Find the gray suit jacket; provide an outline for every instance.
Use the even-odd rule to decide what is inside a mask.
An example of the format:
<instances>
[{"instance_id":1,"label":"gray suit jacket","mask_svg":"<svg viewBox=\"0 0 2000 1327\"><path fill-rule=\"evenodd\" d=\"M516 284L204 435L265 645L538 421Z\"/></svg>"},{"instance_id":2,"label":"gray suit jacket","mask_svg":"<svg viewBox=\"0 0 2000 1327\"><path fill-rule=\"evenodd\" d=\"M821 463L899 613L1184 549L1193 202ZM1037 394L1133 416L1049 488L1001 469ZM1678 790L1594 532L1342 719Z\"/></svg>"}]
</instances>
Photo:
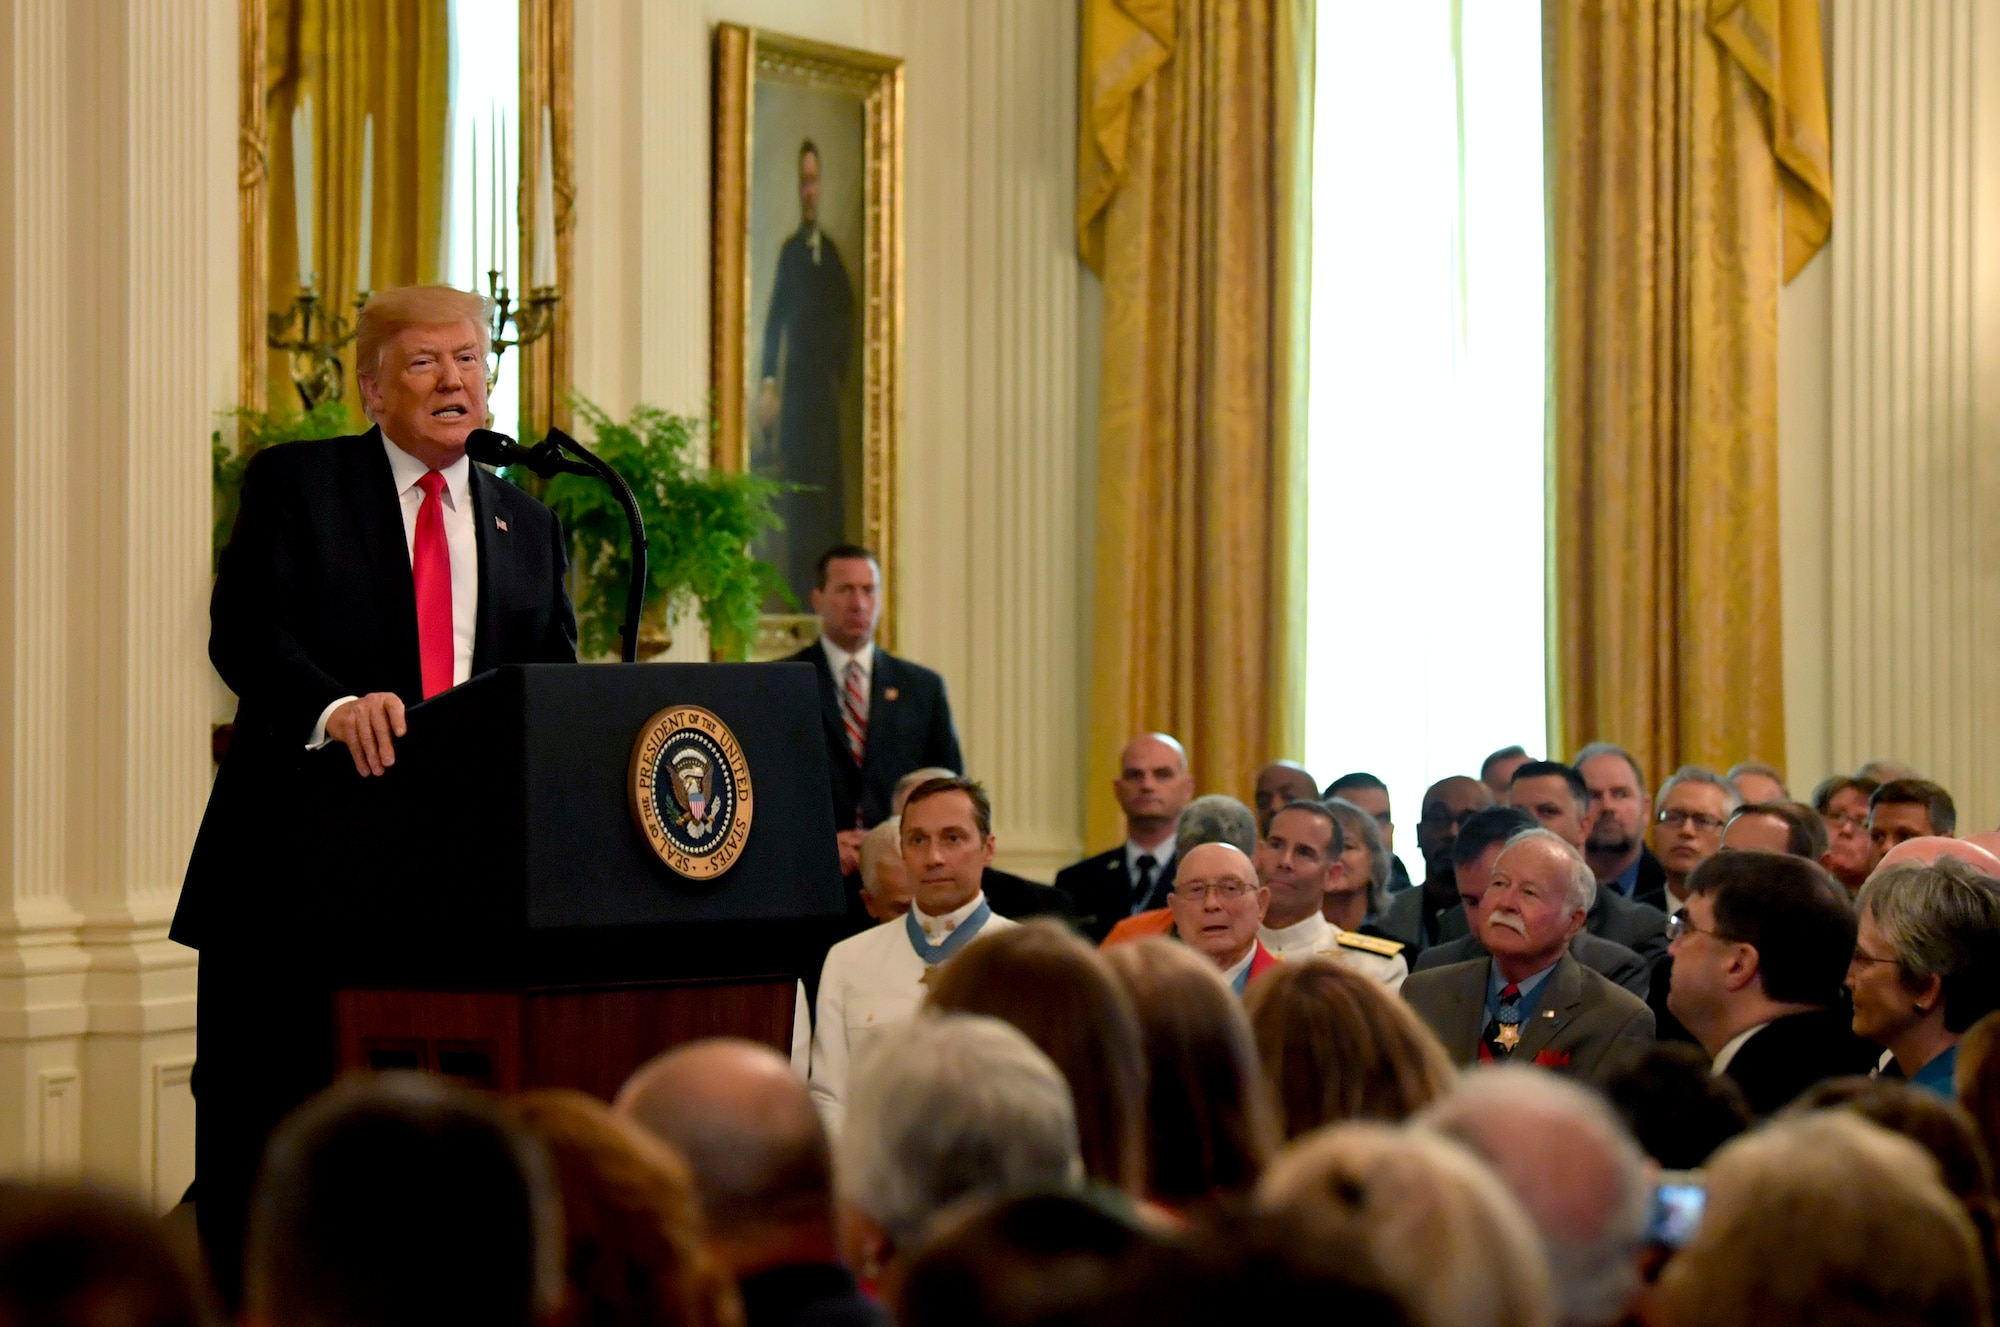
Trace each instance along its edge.
<instances>
[{"instance_id":1,"label":"gray suit jacket","mask_svg":"<svg viewBox=\"0 0 2000 1327\"><path fill-rule=\"evenodd\" d=\"M1601 974L1644 1000L1650 995L1652 969L1649 963L1629 947L1604 939L1586 930L1578 933L1571 943L1571 953L1583 966ZM1488 951L1477 937L1467 934L1458 939L1442 943L1424 951L1412 970L1420 971L1488 956Z\"/></svg>"},{"instance_id":2,"label":"gray suit jacket","mask_svg":"<svg viewBox=\"0 0 2000 1327\"><path fill-rule=\"evenodd\" d=\"M1665 955L1667 944L1665 930L1668 919L1660 909L1631 899L1606 886L1599 886L1594 904L1586 917L1586 927L1590 933L1627 947L1649 962Z\"/></svg>"},{"instance_id":3,"label":"gray suit jacket","mask_svg":"<svg viewBox=\"0 0 2000 1327\"><path fill-rule=\"evenodd\" d=\"M1654 1041L1654 1017L1644 1001L1566 955L1550 975L1534 1016L1523 1026L1520 1041L1508 1060L1515 1063L1537 1064L1599 1086L1641 1057ZM1491 958L1481 958L1414 973L1404 982L1402 996L1439 1037L1456 1064L1475 1065L1486 1021L1486 998Z\"/></svg>"}]
</instances>

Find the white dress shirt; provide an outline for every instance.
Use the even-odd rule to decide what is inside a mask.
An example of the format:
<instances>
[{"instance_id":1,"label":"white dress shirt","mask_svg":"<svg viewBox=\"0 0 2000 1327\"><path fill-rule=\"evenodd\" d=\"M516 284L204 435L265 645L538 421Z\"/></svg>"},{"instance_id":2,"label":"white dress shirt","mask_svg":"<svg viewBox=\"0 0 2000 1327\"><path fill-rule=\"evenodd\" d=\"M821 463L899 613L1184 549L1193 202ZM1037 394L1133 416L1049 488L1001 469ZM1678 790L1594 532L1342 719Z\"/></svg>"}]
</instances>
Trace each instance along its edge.
<instances>
[{"instance_id":1,"label":"white dress shirt","mask_svg":"<svg viewBox=\"0 0 2000 1327\"><path fill-rule=\"evenodd\" d=\"M872 676L872 665L875 648L872 639L850 654L822 634L820 641L833 675L837 692L845 686L845 668L850 661L859 664L864 718L867 712Z\"/></svg>"},{"instance_id":2,"label":"white dress shirt","mask_svg":"<svg viewBox=\"0 0 2000 1327\"><path fill-rule=\"evenodd\" d=\"M1408 973L1407 963L1401 955L1385 955L1341 944L1342 929L1314 912L1298 922L1283 928L1260 927L1258 937L1263 946L1281 960L1298 960L1326 954L1393 991L1399 990Z\"/></svg>"},{"instance_id":3,"label":"white dress shirt","mask_svg":"<svg viewBox=\"0 0 2000 1327\"><path fill-rule=\"evenodd\" d=\"M478 561L477 532L470 492L470 460L463 456L440 472L446 483L440 497L451 574L454 654L452 686L460 685L471 676L478 597ZM419 482L429 470L425 464L383 436L383 444L395 481L408 550L413 565L417 520L425 496ZM335 709L357 697L343 696L330 703L321 713L308 746L314 748L326 744L325 725Z\"/></svg>"},{"instance_id":4,"label":"white dress shirt","mask_svg":"<svg viewBox=\"0 0 2000 1327\"><path fill-rule=\"evenodd\" d=\"M910 942L905 920L900 917L843 940L830 949L822 969L811 1055L810 1092L830 1137L836 1139L843 1121L848 1080L853 1063L885 1035L915 1016L927 991L923 981L927 966ZM939 943L983 902L983 894L949 915L931 918L913 905L912 912L931 943ZM982 936L1013 928L1017 924L994 913L979 931Z\"/></svg>"},{"instance_id":5,"label":"white dress shirt","mask_svg":"<svg viewBox=\"0 0 2000 1327\"><path fill-rule=\"evenodd\" d=\"M1755 1035L1769 1025L1769 1021L1752 1026L1735 1035L1719 1049L1711 1065L1711 1075L1718 1077L1723 1076L1736 1055L1745 1044Z\"/></svg>"}]
</instances>

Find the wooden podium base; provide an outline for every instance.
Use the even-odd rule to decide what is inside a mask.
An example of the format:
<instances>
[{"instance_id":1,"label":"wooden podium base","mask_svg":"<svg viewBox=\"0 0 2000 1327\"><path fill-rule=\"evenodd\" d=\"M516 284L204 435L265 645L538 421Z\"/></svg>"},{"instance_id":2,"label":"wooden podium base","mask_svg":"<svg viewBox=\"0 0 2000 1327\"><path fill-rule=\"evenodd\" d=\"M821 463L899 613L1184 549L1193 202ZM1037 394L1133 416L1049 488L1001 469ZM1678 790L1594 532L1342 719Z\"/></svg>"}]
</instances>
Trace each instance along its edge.
<instances>
[{"instance_id":1,"label":"wooden podium base","mask_svg":"<svg viewBox=\"0 0 2000 1327\"><path fill-rule=\"evenodd\" d=\"M420 1070L438 1073L477 1088L508 1092L544 1087L572 1087L609 1101L634 1070L665 1049L704 1037L735 1036L763 1043L791 1055L797 983L789 977L746 980L551 987L476 991L343 989L335 997L336 1040L340 1070Z\"/></svg>"}]
</instances>

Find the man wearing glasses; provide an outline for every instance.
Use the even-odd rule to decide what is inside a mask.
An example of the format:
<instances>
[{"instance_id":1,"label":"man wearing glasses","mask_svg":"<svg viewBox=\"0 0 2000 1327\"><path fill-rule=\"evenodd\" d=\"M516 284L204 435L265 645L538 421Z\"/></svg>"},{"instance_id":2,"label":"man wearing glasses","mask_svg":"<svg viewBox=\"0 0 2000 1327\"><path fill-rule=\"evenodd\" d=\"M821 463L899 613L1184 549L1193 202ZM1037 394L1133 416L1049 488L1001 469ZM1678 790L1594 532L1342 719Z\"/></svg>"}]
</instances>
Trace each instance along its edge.
<instances>
[{"instance_id":1,"label":"man wearing glasses","mask_svg":"<svg viewBox=\"0 0 2000 1327\"><path fill-rule=\"evenodd\" d=\"M1686 905L1689 894L1688 880L1697 867L1721 850L1723 833L1731 816L1741 805L1741 798L1720 776L1701 766L1685 765L1663 784L1657 797L1653 831L1654 849L1666 874L1666 910L1670 916Z\"/></svg>"},{"instance_id":2,"label":"man wearing glasses","mask_svg":"<svg viewBox=\"0 0 2000 1327\"><path fill-rule=\"evenodd\" d=\"M1392 894L1389 906L1376 923L1380 931L1405 945L1404 960L1413 962L1425 947L1468 934L1462 911L1454 913L1459 904L1452 850L1461 824L1473 814L1494 804L1492 793L1479 780L1464 776L1449 776L1433 784L1424 795L1417 831L1418 843L1427 869L1423 887Z\"/></svg>"},{"instance_id":3,"label":"man wearing glasses","mask_svg":"<svg viewBox=\"0 0 2000 1327\"><path fill-rule=\"evenodd\" d=\"M1250 981L1279 961L1257 939L1269 904L1271 891L1259 885L1251 860L1232 844L1210 843L1190 849L1181 865L1168 901L1175 936L1213 963L1240 997Z\"/></svg>"}]
</instances>

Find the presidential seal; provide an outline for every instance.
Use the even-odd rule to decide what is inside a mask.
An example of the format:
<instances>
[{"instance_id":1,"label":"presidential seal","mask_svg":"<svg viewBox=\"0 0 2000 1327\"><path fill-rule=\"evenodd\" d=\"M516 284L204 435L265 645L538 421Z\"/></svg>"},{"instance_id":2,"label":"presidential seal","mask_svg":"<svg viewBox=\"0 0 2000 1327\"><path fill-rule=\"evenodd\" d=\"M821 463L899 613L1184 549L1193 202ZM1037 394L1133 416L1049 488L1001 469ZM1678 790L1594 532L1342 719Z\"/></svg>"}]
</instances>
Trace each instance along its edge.
<instances>
[{"instance_id":1,"label":"presidential seal","mask_svg":"<svg viewBox=\"0 0 2000 1327\"><path fill-rule=\"evenodd\" d=\"M672 870L692 880L710 880L727 871L741 857L754 816L751 776L739 742L727 726L712 712L696 706L676 706L655 713L642 728L634 745L627 782L634 822L657 856Z\"/></svg>"}]
</instances>

